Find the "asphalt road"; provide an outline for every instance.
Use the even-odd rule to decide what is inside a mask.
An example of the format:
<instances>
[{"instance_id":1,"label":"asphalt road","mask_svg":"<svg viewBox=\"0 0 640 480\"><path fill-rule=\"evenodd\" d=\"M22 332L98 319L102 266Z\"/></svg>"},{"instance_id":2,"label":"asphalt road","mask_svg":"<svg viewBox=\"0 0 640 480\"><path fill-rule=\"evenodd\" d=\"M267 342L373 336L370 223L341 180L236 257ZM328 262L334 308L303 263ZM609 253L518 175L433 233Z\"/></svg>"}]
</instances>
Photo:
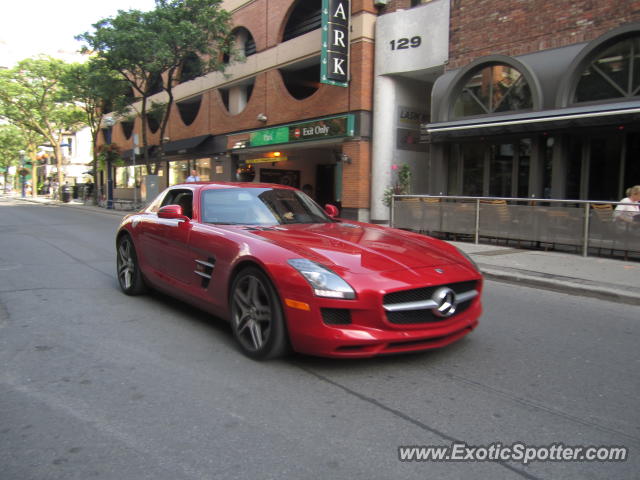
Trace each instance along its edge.
<instances>
[{"instance_id":1,"label":"asphalt road","mask_svg":"<svg viewBox=\"0 0 640 480\"><path fill-rule=\"evenodd\" d=\"M117 290L113 237L118 217L56 206L26 205L0 198L0 480L55 479L367 479L638 479L640 474L640 317L638 307L487 281L481 326L463 341L445 349L428 353L353 361L320 359L297 355L281 360L257 364L238 353L228 327L222 322L188 306L156 294L131 299ZM525 466L517 462L399 462L398 446L449 445L458 441L474 446L523 442L530 446L618 445L630 448L626 462L536 462Z\"/></svg>"}]
</instances>

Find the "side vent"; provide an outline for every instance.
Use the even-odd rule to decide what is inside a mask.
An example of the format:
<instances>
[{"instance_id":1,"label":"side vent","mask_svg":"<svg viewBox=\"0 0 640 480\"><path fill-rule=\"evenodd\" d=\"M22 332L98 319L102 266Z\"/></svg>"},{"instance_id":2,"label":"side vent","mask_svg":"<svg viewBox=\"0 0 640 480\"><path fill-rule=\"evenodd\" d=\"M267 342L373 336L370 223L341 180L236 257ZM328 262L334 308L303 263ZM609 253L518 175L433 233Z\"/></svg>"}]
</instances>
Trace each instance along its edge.
<instances>
[{"instance_id":1,"label":"side vent","mask_svg":"<svg viewBox=\"0 0 640 480\"><path fill-rule=\"evenodd\" d=\"M208 258L207 261L196 259L196 267L194 273L200 277L201 277L201 288L206 289L211 281L213 271L215 267L215 258Z\"/></svg>"}]
</instances>

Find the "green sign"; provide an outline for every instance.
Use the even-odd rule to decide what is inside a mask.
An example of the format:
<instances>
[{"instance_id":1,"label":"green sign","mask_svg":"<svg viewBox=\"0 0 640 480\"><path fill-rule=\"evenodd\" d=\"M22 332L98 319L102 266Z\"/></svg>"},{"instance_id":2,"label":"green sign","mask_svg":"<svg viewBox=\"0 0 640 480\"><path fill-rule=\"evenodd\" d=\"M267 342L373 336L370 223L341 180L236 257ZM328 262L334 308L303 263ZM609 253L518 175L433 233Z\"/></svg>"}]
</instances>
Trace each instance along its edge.
<instances>
[{"instance_id":1,"label":"green sign","mask_svg":"<svg viewBox=\"0 0 640 480\"><path fill-rule=\"evenodd\" d=\"M336 117L330 117L318 120L297 123L279 127L255 131L250 133L249 147L272 145L333 138L353 136L355 129L355 119L354 115L350 114Z\"/></svg>"},{"instance_id":2,"label":"green sign","mask_svg":"<svg viewBox=\"0 0 640 480\"><path fill-rule=\"evenodd\" d=\"M289 126L289 141L293 142L338 137L348 135L348 117L342 117L333 118L310 122L306 122Z\"/></svg>"},{"instance_id":3,"label":"green sign","mask_svg":"<svg viewBox=\"0 0 640 480\"><path fill-rule=\"evenodd\" d=\"M350 0L322 0L322 19L321 23L322 33L321 56L321 75L320 82L332 85L347 87L349 80L350 19Z\"/></svg>"},{"instance_id":4,"label":"green sign","mask_svg":"<svg viewBox=\"0 0 640 480\"><path fill-rule=\"evenodd\" d=\"M289 131L287 127L279 127L275 128L267 129L251 132L250 137L250 146L259 146L276 144L289 142Z\"/></svg>"}]
</instances>

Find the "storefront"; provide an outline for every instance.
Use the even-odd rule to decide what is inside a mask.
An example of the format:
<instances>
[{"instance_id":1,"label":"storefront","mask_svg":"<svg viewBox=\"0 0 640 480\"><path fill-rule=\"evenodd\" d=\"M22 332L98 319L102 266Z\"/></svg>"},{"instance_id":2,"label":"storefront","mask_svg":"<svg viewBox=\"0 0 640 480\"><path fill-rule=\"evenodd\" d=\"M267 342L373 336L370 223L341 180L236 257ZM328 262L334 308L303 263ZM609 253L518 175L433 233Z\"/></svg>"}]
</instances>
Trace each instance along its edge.
<instances>
[{"instance_id":1,"label":"storefront","mask_svg":"<svg viewBox=\"0 0 640 480\"><path fill-rule=\"evenodd\" d=\"M440 173L431 180L430 193L455 195L602 200L619 200L627 187L640 183L640 74L640 24L632 24L613 30L594 41L515 57L494 55L477 59L466 67L448 72L437 80L433 90L432 122L428 128L434 170Z\"/></svg>"},{"instance_id":2,"label":"storefront","mask_svg":"<svg viewBox=\"0 0 640 480\"><path fill-rule=\"evenodd\" d=\"M331 203L341 206L343 190L343 165L351 160L343 151L343 142L356 134L356 114L345 114L230 135L228 139L228 146L233 158L237 174L235 180L283 184L308 191L321 205Z\"/></svg>"},{"instance_id":3,"label":"storefront","mask_svg":"<svg viewBox=\"0 0 640 480\"><path fill-rule=\"evenodd\" d=\"M235 172L231 165L231 157L225 152L226 146L226 136L204 135L172 142L164 143L164 161L155 168L155 163L151 164L150 171L157 171L155 176L150 175L139 150L128 150L122 153L122 165L114 168L114 198L145 202L149 200L160 191L168 186L183 183L194 169L202 181L232 181ZM156 147L151 147L150 152L151 159L157 154ZM146 179L153 179L151 183Z\"/></svg>"}]
</instances>

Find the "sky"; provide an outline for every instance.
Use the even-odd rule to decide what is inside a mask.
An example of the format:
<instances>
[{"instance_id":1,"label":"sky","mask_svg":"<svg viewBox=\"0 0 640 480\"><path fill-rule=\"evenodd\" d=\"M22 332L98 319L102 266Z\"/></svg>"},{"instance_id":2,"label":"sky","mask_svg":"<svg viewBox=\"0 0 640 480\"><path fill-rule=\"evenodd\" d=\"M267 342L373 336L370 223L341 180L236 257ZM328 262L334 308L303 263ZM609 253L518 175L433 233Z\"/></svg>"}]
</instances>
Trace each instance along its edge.
<instances>
[{"instance_id":1,"label":"sky","mask_svg":"<svg viewBox=\"0 0 640 480\"><path fill-rule=\"evenodd\" d=\"M74 36L91 30L93 24L102 19L116 15L118 10L137 9L147 11L154 8L154 0L11 0L4 0L0 9L0 67L12 67L17 61L40 54L46 54L68 61L74 60L74 52L80 49L82 43L75 40Z\"/></svg>"}]
</instances>

